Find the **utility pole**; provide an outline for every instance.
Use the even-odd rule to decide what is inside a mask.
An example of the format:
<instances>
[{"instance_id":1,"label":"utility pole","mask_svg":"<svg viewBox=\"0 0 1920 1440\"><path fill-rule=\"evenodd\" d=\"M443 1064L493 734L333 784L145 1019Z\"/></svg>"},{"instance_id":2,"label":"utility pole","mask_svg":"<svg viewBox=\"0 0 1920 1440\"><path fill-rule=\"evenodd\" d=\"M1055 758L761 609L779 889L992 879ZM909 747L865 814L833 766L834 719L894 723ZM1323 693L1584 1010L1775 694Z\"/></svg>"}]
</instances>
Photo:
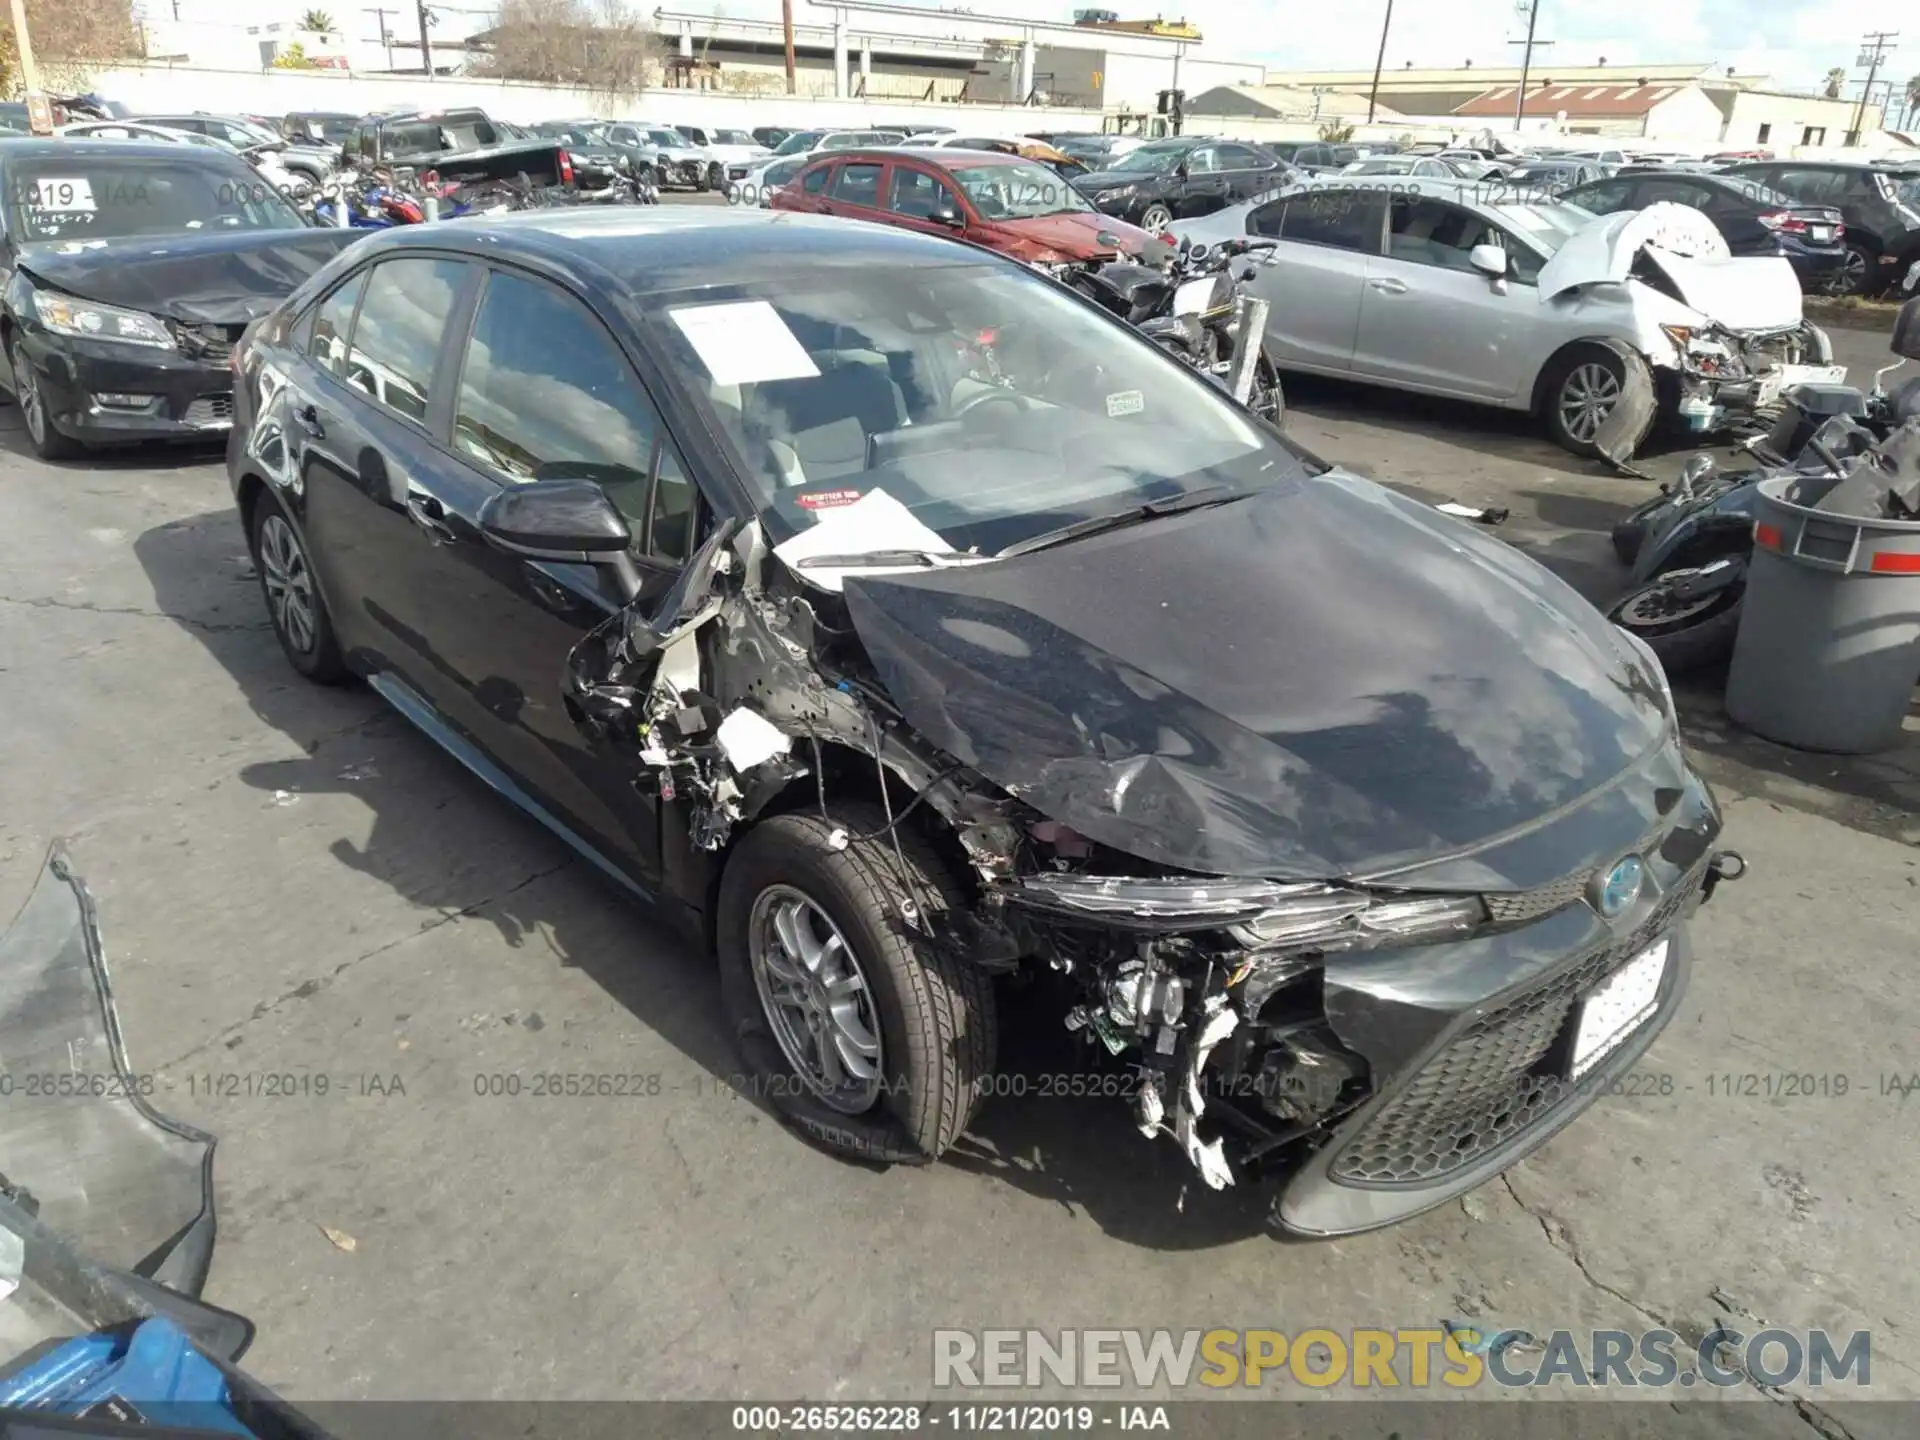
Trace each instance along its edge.
<instances>
[{"instance_id":1,"label":"utility pole","mask_svg":"<svg viewBox=\"0 0 1920 1440\"><path fill-rule=\"evenodd\" d=\"M786 89L789 94L795 94L797 90L795 41L792 0L782 0L782 15L784 40Z\"/></svg>"},{"instance_id":2,"label":"utility pole","mask_svg":"<svg viewBox=\"0 0 1920 1440\"><path fill-rule=\"evenodd\" d=\"M386 20L387 13L393 13L397 15L402 12L382 7L364 7L362 13L372 13L376 15L379 28L379 41L383 46L386 58L386 67L389 72L393 70L392 45L392 35Z\"/></svg>"},{"instance_id":3,"label":"utility pole","mask_svg":"<svg viewBox=\"0 0 1920 1440\"><path fill-rule=\"evenodd\" d=\"M1535 37L1540 0L1527 0L1528 26L1525 42L1514 41L1509 43L1524 44L1523 61L1516 100L1514 129L1517 135L1521 131L1532 55L1535 49L1553 45L1553 41L1538 41Z\"/></svg>"},{"instance_id":4,"label":"utility pole","mask_svg":"<svg viewBox=\"0 0 1920 1440\"><path fill-rule=\"evenodd\" d=\"M426 79L431 82L435 77L434 70L434 61L429 31L433 16L424 0L416 0L420 45L422 53Z\"/></svg>"},{"instance_id":5,"label":"utility pole","mask_svg":"<svg viewBox=\"0 0 1920 1440\"><path fill-rule=\"evenodd\" d=\"M14 29L21 72L25 85L31 134L50 135L53 131L51 104L41 89L37 63L34 57L25 9L25 0L10 0L12 22Z\"/></svg>"},{"instance_id":6,"label":"utility pole","mask_svg":"<svg viewBox=\"0 0 1920 1440\"><path fill-rule=\"evenodd\" d=\"M1378 92L1391 20L1393 5L1393 0L1387 0L1380 42L1372 84L1369 94L1369 107L1367 121L1369 125L1374 123Z\"/></svg>"},{"instance_id":7,"label":"utility pole","mask_svg":"<svg viewBox=\"0 0 1920 1440\"><path fill-rule=\"evenodd\" d=\"M1898 48L1894 43L1900 32L1872 32L1862 38L1862 48L1855 64L1868 66L1868 76L1855 112L1849 143L1857 145L1864 120L1865 110L1881 63L1887 51Z\"/></svg>"}]
</instances>

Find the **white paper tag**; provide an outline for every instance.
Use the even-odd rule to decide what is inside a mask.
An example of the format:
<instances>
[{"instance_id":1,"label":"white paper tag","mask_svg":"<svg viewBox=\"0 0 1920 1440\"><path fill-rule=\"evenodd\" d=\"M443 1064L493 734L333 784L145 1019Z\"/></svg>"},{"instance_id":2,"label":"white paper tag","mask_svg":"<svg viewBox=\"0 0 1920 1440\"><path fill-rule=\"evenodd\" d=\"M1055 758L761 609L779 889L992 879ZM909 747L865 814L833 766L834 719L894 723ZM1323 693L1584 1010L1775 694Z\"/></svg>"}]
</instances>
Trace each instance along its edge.
<instances>
[{"instance_id":1,"label":"white paper tag","mask_svg":"<svg viewBox=\"0 0 1920 1440\"><path fill-rule=\"evenodd\" d=\"M1111 419L1127 415L1144 413L1144 394L1137 390L1109 393L1105 398L1106 411Z\"/></svg>"},{"instance_id":2,"label":"white paper tag","mask_svg":"<svg viewBox=\"0 0 1920 1440\"><path fill-rule=\"evenodd\" d=\"M736 771L744 772L790 750L791 741L789 737L756 712L738 707L724 718L716 732L716 740L730 764Z\"/></svg>"},{"instance_id":3,"label":"white paper tag","mask_svg":"<svg viewBox=\"0 0 1920 1440\"><path fill-rule=\"evenodd\" d=\"M84 177L44 178L34 182L29 207L35 210L57 212L93 212L97 208L89 180Z\"/></svg>"},{"instance_id":4,"label":"white paper tag","mask_svg":"<svg viewBox=\"0 0 1920 1440\"><path fill-rule=\"evenodd\" d=\"M715 384L734 385L819 376L818 368L770 303L761 300L674 309L668 313L700 357Z\"/></svg>"},{"instance_id":5,"label":"white paper tag","mask_svg":"<svg viewBox=\"0 0 1920 1440\"><path fill-rule=\"evenodd\" d=\"M775 548L774 554L790 567L809 557L850 555L889 550L916 550L939 554L951 553L952 547L935 531L917 519L908 508L884 490L876 489L852 504L820 511L817 522ZM900 572L902 567L871 565L844 568L809 568L800 572L806 579L829 590L839 591L847 573L879 574Z\"/></svg>"},{"instance_id":6,"label":"white paper tag","mask_svg":"<svg viewBox=\"0 0 1920 1440\"><path fill-rule=\"evenodd\" d=\"M1173 313L1178 316L1202 313L1210 307L1215 284L1215 276L1206 276L1185 282L1177 290L1174 299Z\"/></svg>"}]
</instances>

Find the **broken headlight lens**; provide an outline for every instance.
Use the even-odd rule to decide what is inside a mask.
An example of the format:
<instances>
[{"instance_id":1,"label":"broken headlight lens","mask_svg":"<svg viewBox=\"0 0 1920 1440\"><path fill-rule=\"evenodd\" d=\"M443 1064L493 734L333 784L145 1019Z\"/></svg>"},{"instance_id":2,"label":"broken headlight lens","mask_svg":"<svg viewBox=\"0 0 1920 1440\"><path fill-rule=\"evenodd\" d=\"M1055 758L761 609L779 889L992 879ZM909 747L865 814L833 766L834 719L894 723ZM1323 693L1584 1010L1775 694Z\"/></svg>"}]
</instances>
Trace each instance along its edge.
<instances>
[{"instance_id":1,"label":"broken headlight lens","mask_svg":"<svg viewBox=\"0 0 1920 1440\"><path fill-rule=\"evenodd\" d=\"M81 300L66 296L42 292L34 296L34 307L40 322L49 330L58 334L160 348L176 349L174 338L161 320L149 314Z\"/></svg>"},{"instance_id":2,"label":"broken headlight lens","mask_svg":"<svg viewBox=\"0 0 1920 1440\"><path fill-rule=\"evenodd\" d=\"M1044 872L1022 879L1023 897L1041 905L1100 916L1166 920L1186 919L1223 924L1260 915L1293 887L1261 880L1209 879L1198 877L1116 877Z\"/></svg>"},{"instance_id":3,"label":"broken headlight lens","mask_svg":"<svg viewBox=\"0 0 1920 1440\"><path fill-rule=\"evenodd\" d=\"M1250 949L1305 949L1334 950L1412 944L1466 935L1487 922L1489 914L1478 895L1383 896L1331 886L1298 888L1297 893L1252 920L1229 928L1235 939Z\"/></svg>"}]
</instances>

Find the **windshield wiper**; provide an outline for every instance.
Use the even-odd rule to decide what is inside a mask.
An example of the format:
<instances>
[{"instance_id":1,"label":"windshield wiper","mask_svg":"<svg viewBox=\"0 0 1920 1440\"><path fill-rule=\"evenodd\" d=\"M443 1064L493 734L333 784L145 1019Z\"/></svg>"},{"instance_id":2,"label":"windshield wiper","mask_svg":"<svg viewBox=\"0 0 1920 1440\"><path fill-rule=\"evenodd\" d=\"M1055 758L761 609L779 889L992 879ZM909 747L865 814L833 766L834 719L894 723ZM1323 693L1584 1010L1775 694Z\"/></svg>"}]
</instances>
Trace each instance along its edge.
<instances>
[{"instance_id":1,"label":"windshield wiper","mask_svg":"<svg viewBox=\"0 0 1920 1440\"><path fill-rule=\"evenodd\" d=\"M1152 501L1120 511L1091 517L1022 540L998 552L999 558L1011 558L1090 536L1140 523L1153 518L1207 508L1246 498L1253 492L1219 484L1163 500Z\"/></svg>"}]
</instances>

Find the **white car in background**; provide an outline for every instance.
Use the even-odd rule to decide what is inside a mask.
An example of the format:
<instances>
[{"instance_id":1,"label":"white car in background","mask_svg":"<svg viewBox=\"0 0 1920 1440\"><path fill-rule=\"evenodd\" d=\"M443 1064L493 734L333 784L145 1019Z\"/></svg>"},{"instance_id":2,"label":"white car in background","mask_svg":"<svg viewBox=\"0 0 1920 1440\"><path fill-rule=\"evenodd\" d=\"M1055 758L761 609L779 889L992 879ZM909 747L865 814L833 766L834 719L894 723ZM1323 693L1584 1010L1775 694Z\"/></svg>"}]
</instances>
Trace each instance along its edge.
<instances>
[{"instance_id":1,"label":"white car in background","mask_svg":"<svg viewBox=\"0 0 1920 1440\"><path fill-rule=\"evenodd\" d=\"M287 170L273 150L241 150L223 140L201 133L157 125L119 120L76 122L56 131L60 138L141 141L186 144L219 149L228 154L240 153L265 180L289 195L298 196L313 188L312 182L306 175L297 175Z\"/></svg>"},{"instance_id":2,"label":"white car in background","mask_svg":"<svg viewBox=\"0 0 1920 1440\"><path fill-rule=\"evenodd\" d=\"M744 167L738 179L728 179L726 194L730 202L751 207L770 208L770 195L794 178L815 157L811 151L787 156L770 156L756 164Z\"/></svg>"},{"instance_id":3,"label":"white car in background","mask_svg":"<svg viewBox=\"0 0 1920 1440\"><path fill-rule=\"evenodd\" d=\"M1208 244L1251 236L1274 239L1273 263L1256 265L1248 287L1270 303L1267 352L1277 366L1539 414L1553 440L1575 453L1629 459L1661 413L1679 416L1699 432L1773 402L1787 383L1845 380L1825 333L1804 320L1799 282L1784 257L1731 257L1717 228L1698 210L1668 203L1601 216L1523 188L1509 190L1497 183L1334 176L1298 184L1175 226L1169 237Z\"/></svg>"},{"instance_id":4,"label":"white car in background","mask_svg":"<svg viewBox=\"0 0 1920 1440\"><path fill-rule=\"evenodd\" d=\"M744 164L750 166L771 156L773 150L759 142L746 130L705 127L681 124L672 128L711 157L711 163L720 167L722 179L732 174L733 167Z\"/></svg>"}]
</instances>

